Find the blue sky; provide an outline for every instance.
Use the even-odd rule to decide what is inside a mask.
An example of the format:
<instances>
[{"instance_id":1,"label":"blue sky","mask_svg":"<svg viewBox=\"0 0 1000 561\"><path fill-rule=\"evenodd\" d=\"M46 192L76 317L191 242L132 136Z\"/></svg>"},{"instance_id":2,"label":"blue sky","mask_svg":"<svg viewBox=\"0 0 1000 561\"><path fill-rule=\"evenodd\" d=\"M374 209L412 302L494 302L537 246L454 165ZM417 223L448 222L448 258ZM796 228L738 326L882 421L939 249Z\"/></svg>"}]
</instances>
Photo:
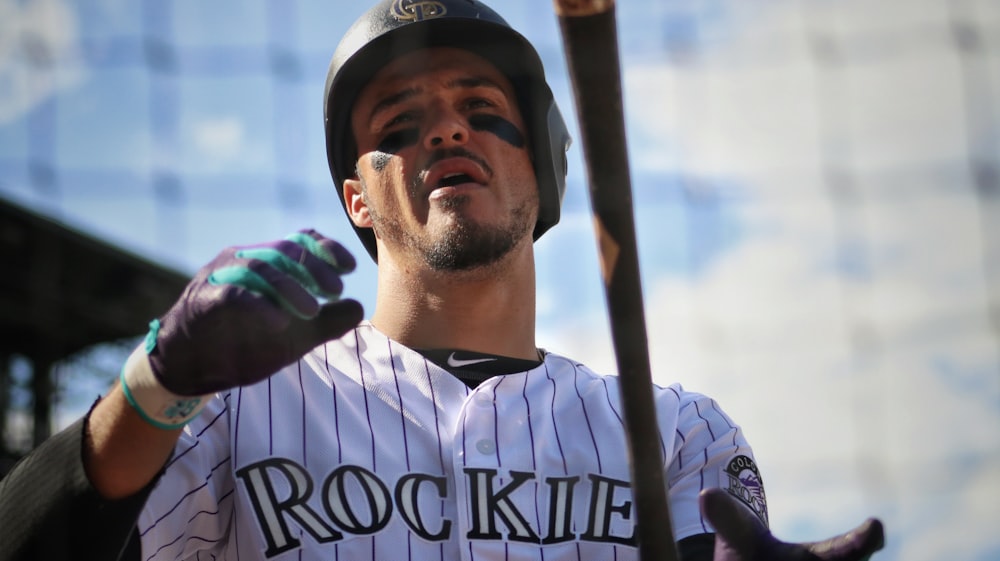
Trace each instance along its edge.
<instances>
[{"instance_id":1,"label":"blue sky","mask_svg":"<svg viewBox=\"0 0 1000 561\"><path fill-rule=\"evenodd\" d=\"M743 425L761 463L776 534L787 539L818 540L877 514L888 524L889 544L877 560L1000 559L1000 329L1000 187L972 168L1000 170L1000 77L997 62L1000 6L990 0L793 0L741 1L626 0L618 3L632 173L654 379L712 395ZM328 176L320 118L323 80L336 40L366 5L342 1L128 1L0 0L0 194L168 266L191 273L224 246L268 240L311 226L351 246L364 264L347 282L347 292L372 308L375 272L348 227ZM539 343L609 373L613 369L579 143L573 147L563 221L538 242ZM504 0L495 7L539 47L564 114L577 129L555 19L547 2Z\"/></svg>"}]
</instances>

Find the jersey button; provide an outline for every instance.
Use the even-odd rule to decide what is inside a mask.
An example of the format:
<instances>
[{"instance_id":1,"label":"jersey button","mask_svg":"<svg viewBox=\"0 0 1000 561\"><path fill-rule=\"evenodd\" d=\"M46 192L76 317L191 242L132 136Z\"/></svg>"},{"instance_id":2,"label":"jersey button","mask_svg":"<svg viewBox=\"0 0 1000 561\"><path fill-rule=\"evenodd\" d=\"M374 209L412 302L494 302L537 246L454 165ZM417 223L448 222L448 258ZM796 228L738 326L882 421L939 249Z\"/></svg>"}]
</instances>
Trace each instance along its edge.
<instances>
[{"instance_id":1,"label":"jersey button","mask_svg":"<svg viewBox=\"0 0 1000 561\"><path fill-rule=\"evenodd\" d=\"M487 439L482 439L477 442L476 445L477 450L481 453L487 455L495 453L496 447L494 441Z\"/></svg>"}]
</instances>

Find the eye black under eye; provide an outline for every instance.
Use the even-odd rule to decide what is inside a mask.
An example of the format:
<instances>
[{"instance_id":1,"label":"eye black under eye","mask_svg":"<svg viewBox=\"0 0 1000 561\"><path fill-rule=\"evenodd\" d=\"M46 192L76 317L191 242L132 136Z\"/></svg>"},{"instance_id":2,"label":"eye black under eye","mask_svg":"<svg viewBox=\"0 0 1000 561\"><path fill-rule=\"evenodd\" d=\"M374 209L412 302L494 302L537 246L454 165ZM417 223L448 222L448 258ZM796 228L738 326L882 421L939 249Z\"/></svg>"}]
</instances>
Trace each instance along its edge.
<instances>
[{"instance_id":1,"label":"eye black under eye","mask_svg":"<svg viewBox=\"0 0 1000 561\"><path fill-rule=\"evenodd\" d=\"M418 140L419 134L417 128L405 128L396 130L385 135L377 145L377 150L386 153L394 154L402 149L416 144Z\"/></svg>"},{"instance_id":2,"label":"eye black under eye","mask_svg":"<svg viewBox=\"0 0 1000 561\"><path fill-rule=\"evenodd\" d=\"M517 148L523 148L525 145L525 139L523 133L511 122L504 118L497 115L487 114L483 113L470 116L468 120L470 125L474 130L489 132L506 142Z\"/></svg>"}]
</instances>

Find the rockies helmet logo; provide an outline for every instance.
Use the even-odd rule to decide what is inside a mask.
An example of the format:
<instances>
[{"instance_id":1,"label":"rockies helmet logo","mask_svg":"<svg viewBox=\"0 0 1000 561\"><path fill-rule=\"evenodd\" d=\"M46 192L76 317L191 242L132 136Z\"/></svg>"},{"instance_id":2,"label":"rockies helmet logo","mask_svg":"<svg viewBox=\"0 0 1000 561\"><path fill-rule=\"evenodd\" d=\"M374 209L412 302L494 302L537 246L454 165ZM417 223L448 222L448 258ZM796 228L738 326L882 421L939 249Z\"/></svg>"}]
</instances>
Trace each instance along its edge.
<instances>
[{"instance_id":1,"label":"rockies helmet logo","mask_svg":"<svg viewBox=\"0 0 1000 561\"><path fill-rule=\"evenodd\" d=\"M392 12L394 17L401 21L415 22L438 17L445 15L447 10L444 4L435 0L397 0L392 7Z\"/></svg>"}]
</instances>

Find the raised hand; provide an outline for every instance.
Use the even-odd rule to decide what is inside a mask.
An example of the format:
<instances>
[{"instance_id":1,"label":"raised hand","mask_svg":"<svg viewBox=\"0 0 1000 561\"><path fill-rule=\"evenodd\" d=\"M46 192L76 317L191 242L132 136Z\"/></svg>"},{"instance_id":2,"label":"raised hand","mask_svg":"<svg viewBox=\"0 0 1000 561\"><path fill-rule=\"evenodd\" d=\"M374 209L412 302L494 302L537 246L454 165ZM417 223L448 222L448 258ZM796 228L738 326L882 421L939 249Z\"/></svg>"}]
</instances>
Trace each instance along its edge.
<instances>
[{"instance_id":1,"label":"raised hand","mask_svg":"<svg viewBox=\"0 0 1000 561\"><path fill-rule=\"evenodd\" d=\"M297 360L315 346L343 335L361 321L363 312L358 301L339 299L343 286L341 275L352 272L356 260L341 245L312 230L298 232L284 240L253 246L227 248L197 273L173 307L159 320L152 323L145 347L155 378L168 390L182 396L202 395L259 381Z\"/></svg>"},{"instance_id":2,"label":"raised hand","mask_svg":"<svg viewBox=\"0 0 1000 561\"><path fill-rule=\"evenodd\" d=\"M824 541L811 543L786 543L775 538L758 517L723 489L710 489L702 492L699 499L702 512L716 530L714 561L865 561L884 546L884 532L882 524L878 519L870 518L854 529Z\"/></svg>"}]
</instances>

